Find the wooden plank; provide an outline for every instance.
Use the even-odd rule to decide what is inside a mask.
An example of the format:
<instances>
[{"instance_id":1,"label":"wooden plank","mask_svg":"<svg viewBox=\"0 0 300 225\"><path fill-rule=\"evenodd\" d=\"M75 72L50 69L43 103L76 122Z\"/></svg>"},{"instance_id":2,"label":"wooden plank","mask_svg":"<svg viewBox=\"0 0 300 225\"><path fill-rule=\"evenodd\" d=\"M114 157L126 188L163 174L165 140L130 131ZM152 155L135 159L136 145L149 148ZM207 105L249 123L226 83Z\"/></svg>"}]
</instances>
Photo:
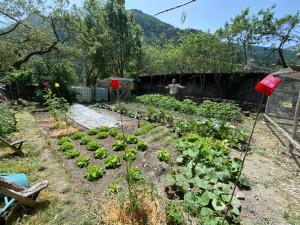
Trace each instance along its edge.
<instances>
[{"instance_id":1,"label":"wooden plank","mask_svg":"<svg viewBox=\"0 0 300 225\"><path fill-rule=\"evenodd\" d=\"M1 194L9 197L14 199L20 203L25 205L28 206L32 207L36 205L37 203L37 202L28 197L23 197L20 193L10 189L3 187L0 186L0 192Z\"/></svg>"},{"instance_id":2,"label":"wooden plank","mask_svg":"<svg viewBox=\"0 0 300 225\"><path fill-rule=\"evenodd\" d=\"M5 180L4 178L0 177L0 187L8 188L16 191L21 191L25 190L25 188L12 182Z\"/></svg>"},{"instance_id":3,"label":"wooden plank","mask_svg":"<svg viewBox=\"0 0 300 225\"><path fill-rule=\"evenodd\" d=\"M14 151L20 154L24 154L23 153L20 149L21 148L18 148L13 145L9 142L0 136L0 141L4 143L6 146L10 148Z\"/></svg>"},{"instance_id":4,"label":"wooden plank","mask_svg":"<svg viewBox=\"0 0 300 225\"><path fill-rule=\"evenodd\" d=\"M12 142L11 145L14 145L12 146L23 143L27 140L17 140L19 141Z\"/></svg>"},{"instance_id":5,"label":"wooden plank","mask_svg":"<svg viewBox=\"0 0 300 225\"><path fill-rule=\"evenodd\" d=\"M33 195L38 192L39 192L47 187L48 187L48 181L46 180L41 182L40 182L29 188L24 190L21 192L19 193L24 197L28 197Z\"/></svg>"}]
</instances>

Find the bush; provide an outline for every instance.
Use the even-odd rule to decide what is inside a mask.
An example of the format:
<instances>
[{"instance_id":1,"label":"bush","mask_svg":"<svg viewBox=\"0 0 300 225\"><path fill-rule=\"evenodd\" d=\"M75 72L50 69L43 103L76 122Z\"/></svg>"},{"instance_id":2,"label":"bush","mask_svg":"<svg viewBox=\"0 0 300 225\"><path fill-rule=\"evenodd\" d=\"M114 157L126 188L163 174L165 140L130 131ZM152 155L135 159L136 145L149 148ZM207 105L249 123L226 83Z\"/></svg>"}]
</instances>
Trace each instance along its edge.
<instances>
[{"instance_id":1,"label":"bush","mask_svg":"<svg viewBox=\"0 0 300 225\"><path fill-rule=\"evenodd\" d=\"M124 141L118 140L112 145L113 150L116 151L121 151L125 150L126 146L126 143L122 142Z\"/></svg>"},{"instance_id":2,"label":"bush","mask_svg":"<svg viewBox=\"0 0 300 225\"><path fill-rule=\"evenodd\" d=\"M84 132L77 132L73 134L73 139L75 140L79 140L84 136L85 136Z\"/></svg>"},{"instance_id":3,"label":"bush","mask_svg":"<svg viewBox=\"0 0 300 225\"><path fill-rule=\"evenodd\" d=\"M168 165L172 160L172 158L170 153L166 150L161 150L157 152L157 157L159 161L166 162Z\"/></svg>"},{"instance_id":4,"label":"bush","mask_svg":"<svg viewBox=\"0 0 300 225\"><path fill-rule=\"evenodd\" d=\"M117 128L110 128L109 132L110 136L115 137L116 137L116 136L119 132Z\"/></svg>"},{"instance_id":5,"label":"bush","mask_svg":"<svg viewBox=\"0 0 300 225\"><path fill-rule=\"evenodd\" d=\"M63 151L64 152L70 150L74 148L73 144L69 142L64 142L60 145L59 150L59 151Z\"/></svg>"},{"instance_id":6,"label":"bush","mask_svg":"<svg viewBox=\"0 0 300 225\"><path fill-rule=\"evenodd\" d=\"M105 168L110 169L114 169L121 166L121 160L119 156L118 155L114 155L109 157L105 160L104 165L105 163Z\"/></svg>"},{"instance_id":7,"label":"bush","mask_svg":"<svg viewBox=\"0 0 300 225\"><path fill-rule=\"evenodd\" d=\"M69 137L65 136L63 137L61 137L58 142L58 145L61 145L66 142L72 142L72 141Z\"/></svg>"},{"instance_id":8,"label":"bush","mask_svg":"<svg viewBox=\"0 0 300 225\"><path fill-rule=\"evenodd\" d=\"M92 137L91 137L87 135L83 136L80 140L80 145L86 145L90 142L92 141Z\"/></svg>"},{"instance_id":9,"label":"bush","mask_svg":"<svg viewBox=\"0 0 300 225\"><path fill-rule=\"evenodd\" d=\"M76 165L80 168L87 167L89 165L90 161L89 157L87 156L83 156L79 157L76 161Z\"/></svg>"},{"instance_id":10,"label":"bush","mask_svg":"<svg viewBox=\"0 0 300 225\"><path fill-rule=\"evenodd\" d=\"M105 170L101 167L97 165L92 165L88 166L86 173L86 178L90 181L94 181L100 178L102 178L105 173Z\"/></svg>"},{"instance_id":11,"label":"bush","mask_svg":"<svg viewBox=\"0 0 300 225\"><path fill-rule=\"evenodd\" d=\"M148 145L143 141L139 141L137 144L137 149L140 151L144 151L148 149Z\"/></svg>"},{"instance_id":12,"label":"bush","mask_svg":"<svg viewBox=\"0 0 300 225\"><path fill-rule=\"evenodd\" d=\"M129 135L128 137L127 135L126 141L127 139L127 143L132 144L136 144L138 141L137 137L134 135Z\"/></svg>"},{"instance_id":13,"label":"bush","mask_svg":"<svg viewBox=\"0 0 300 225\"><path fill-rule=\"evenodd\" d=\"M88 133L90 135L96 135L99 131L97 128L93 128L89 130Z\"/></svg>"},{"instance_id":14,"label":"bush","mask_svg":"<svg viewBox=\"0 0 300 225\"><path fill-rule=\"evenodd\" d=\"M98 149L94 152L94 155L95 159L103 159L107 157L108 153L107 149L106 149L103 147L102 147Z\"/></svg>"},{"instance_id":15,"label":"bush","mask_svg":"<svg viewBox=\"0 0 300 225\"><path fill-rule=\"evenodd\" d=\"M1 123L0 128L0 136L5 136L15 131L16 131L16 119L14 114L14 110L12 108L11 104L8 102L2 102L4 103L0 103L0 119Z\"/></svg>"},{"instance_id":16,"label":"bush","mask_svg":"<svg viewBox=\"0 0 300 225\"><path fill-rule=\"evenodd\" d=\"M66 154L67 158L70 159L76 158L80 156L80 151L76 149L71 149L67 151Z\"/></svg>"},{"instance_id":17,"label":"bush","mask_svg":"<svg viewBox=\"0 0 300 225\"><path fill-rule=\"evenodd\" d=\"M123 154L123 159L126 161L131 162L135 160L137 155L137 150L136 150L132 148L129 148L125 149L125 150Z\"/></svg>"},{"instance_id":18,"label":"bush","mask_svg":"<svg viewBox=\"0 0 300 225\"><path fill-rule=\"evenodd\" d=\"M100 143L99 143L95 141L90 141L86 146L86 148L90 151L95 151L99 148L101 147Z\"/></svg>"},{"instance_id":19,"label":"bush","mask_svg":"<svg viewBox=\"0 0 300 225\"><path fill-rule=\"evenodd\" d=\"M98 131L102 132L100 131L105 132L109 132L109 127L107 126L101 126L98 128Z\"/></svg>"},{"instance_id":20,"label":"bush","mask_svg":"<svg viewBox=\"0 0 300 225\"><path fill-rule=\"evenodd\" d=\"M108 136L108 132L104 131L101 131L97 133L96 137L99 139L106 139Z\"/></svg>"}]
</instances>

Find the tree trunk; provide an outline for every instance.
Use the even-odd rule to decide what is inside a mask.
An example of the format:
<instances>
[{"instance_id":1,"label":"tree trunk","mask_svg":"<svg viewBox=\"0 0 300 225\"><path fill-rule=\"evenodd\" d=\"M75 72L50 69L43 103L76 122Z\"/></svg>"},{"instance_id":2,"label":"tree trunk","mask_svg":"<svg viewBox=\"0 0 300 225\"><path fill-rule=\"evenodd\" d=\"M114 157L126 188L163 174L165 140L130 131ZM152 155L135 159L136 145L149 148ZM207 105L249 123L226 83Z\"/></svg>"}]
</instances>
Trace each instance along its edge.
<instances>
[{"instance_id":1,"label":"tree trunk","mask_svg":"<svg viewBox=\"0 0 300 225\"><path fill-rule=\"evenodd\" d=\"M280 47L278 49L278 53L280 58L281 64L284 68L288 68L288 66L285 60L283 53L283 49Z\"/></svg>"}]
</instances>

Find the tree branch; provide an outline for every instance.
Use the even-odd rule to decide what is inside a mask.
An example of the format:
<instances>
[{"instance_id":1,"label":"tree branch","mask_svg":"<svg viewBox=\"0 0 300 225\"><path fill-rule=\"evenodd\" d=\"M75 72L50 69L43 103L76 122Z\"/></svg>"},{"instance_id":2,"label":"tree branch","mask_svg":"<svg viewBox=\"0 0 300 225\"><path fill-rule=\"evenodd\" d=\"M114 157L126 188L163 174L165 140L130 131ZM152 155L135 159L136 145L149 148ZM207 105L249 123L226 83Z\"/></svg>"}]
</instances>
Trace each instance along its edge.
<instances>
[{"instance_id":1,"label":"tree branch","mask_svg":"<svg viewBox=\"0 0 300 225\"><path fill-rule=\"evenodd\" d=\"M173 10L184 6L192 3L198 0L192 0L190 1L185 3L171 8L169 9L164 10L153 15L156 16L163 13L168 12Z\"/></svg>"},{"instance_id":2,"label":"tree branch","mask_svg":"<svg viewBox=\"0 0 300 225\"><path fill-rule=\"evenodd\" d=\"M12 28L8 30L1 33L0 32L0 36L6 35L6 34L10 33L16 29L21 23L19 20Z\"/></svg>"}]
</instances>

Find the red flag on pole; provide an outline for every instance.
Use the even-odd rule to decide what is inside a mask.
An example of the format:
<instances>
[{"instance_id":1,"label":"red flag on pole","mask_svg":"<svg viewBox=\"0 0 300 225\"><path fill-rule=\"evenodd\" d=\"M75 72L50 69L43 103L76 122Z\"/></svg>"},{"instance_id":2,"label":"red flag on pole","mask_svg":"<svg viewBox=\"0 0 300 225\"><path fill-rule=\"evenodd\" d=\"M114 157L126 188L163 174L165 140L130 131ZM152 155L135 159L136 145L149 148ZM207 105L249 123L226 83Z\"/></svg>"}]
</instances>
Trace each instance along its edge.
<instances>
[{"instance_id":1,"label":"red flag on pole","mask_svg":"<svg viewBox=\"0 0 300 225\"><path fill-rule=\"evenodd\" d=\"M281 79L276 77L271 74L269 75L259 82L257 84L255 88L256 91L266 96L270 96L275 90L278 85L281 81Z\"/></svg>"}]
</instances>

